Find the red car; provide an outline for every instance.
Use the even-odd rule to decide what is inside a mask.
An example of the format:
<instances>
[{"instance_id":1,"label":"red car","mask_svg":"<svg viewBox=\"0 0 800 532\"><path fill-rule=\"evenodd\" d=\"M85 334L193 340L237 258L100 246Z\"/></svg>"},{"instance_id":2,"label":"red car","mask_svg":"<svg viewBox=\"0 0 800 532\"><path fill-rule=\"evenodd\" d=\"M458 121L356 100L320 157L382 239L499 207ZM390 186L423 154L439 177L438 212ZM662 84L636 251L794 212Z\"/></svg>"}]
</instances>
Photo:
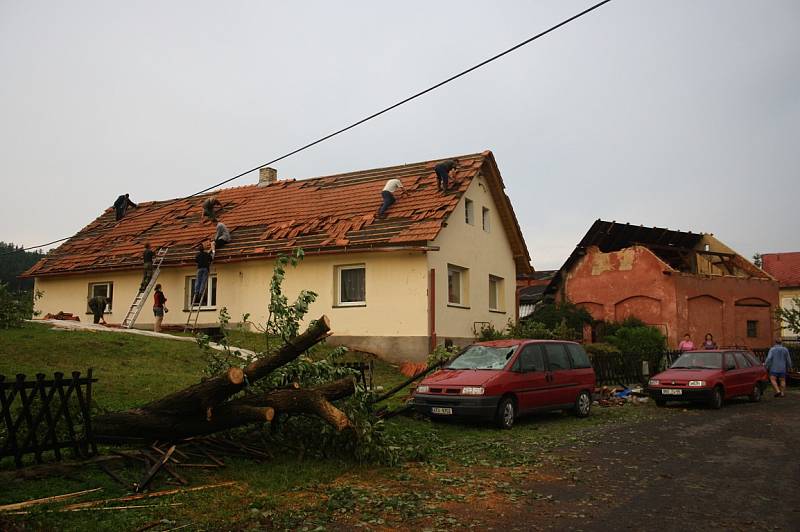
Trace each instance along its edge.
<instances>
[{"instance_id":1,"label":"red car","mask_svg":"<svg viewBox=\"0 0 800 532\"><path fill-rule=\"evenodd\" d=\"M493 420L501 428L510 429L518 416L538 411L571 409L580 417L589 416L592 400L591 394L595 384L595 374L586 352L579 344L573 342L538 340L498 340L470 345L446 367L425 378L414 391L412 402L416 411L434 417L457 417Z\"/></svg>"},{"instance_id":2,"label":"red car","mask_svg":"<svg viewBox=\"0 0 800 532\"><path fill-rule=\"evenodd\" d=\"M669 401L701 401L716 409L723 407L724 400L739 396L748 396L753 403L760 401L768 380L767 372L751 352L741 349L710 350L690 351L682 354L667 370L654 376L649 380L647 391L658 406L664 406Z\"/></svg>"}]
</instances>

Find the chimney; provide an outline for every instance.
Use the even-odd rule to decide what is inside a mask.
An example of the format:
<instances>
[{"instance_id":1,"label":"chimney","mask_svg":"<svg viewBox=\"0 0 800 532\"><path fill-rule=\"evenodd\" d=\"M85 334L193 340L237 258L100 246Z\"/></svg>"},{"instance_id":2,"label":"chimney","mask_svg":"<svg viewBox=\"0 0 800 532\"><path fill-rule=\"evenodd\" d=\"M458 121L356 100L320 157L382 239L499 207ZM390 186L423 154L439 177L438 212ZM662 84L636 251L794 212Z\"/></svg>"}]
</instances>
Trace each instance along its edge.
<instances>
[{"instance_id":1,"label":"chimney","mask_svg":"<svg viewBox=\"0 0 800 532\"><path fill-rule=\"evenodd\" d=\"M263 167L259 169L259 180L258 187L265 187L275 183L278 181L277 170L269 167Z\"/></svg>"}]
</instances>

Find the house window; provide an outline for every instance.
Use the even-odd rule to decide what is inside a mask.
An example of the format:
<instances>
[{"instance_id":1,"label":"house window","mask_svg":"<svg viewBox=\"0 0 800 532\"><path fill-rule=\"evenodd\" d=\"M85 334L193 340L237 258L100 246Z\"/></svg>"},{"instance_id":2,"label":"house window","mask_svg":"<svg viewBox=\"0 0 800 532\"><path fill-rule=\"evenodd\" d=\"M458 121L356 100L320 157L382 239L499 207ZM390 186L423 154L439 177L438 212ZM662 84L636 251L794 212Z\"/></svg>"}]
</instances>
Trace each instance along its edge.
<instances>
[{"instance_id":1,"label":"house window","mask_svg":"<svg viewBox=\"0 0 800 532\"><path fill-rule=\"evenodd\" d=\"M454 305L467 306L467 293L468 271L469 270L452 265L448 265L448 303Z\"/></svg>"},{"instance_id":2,"label":"house window","mask_svg":"<svg viewBox=\"0 0 800 532\"><path fill-rule=\"evenodd\" d=\"M365 287L365 265L360 265L342 266L336 267L336 276L337 296L336 300L337 306L362 306L366 304Z\"/></svg>"},{"instance_id":3,"label":"house window","mask_svg":"<svg viewBox=\"0 0 800 532\"><path fill-rule=\"evenodd\" d=\"M212 309L216 308L217 302L217 275L211 275L206 286L206 288L199 302L200 309ZM186 277L184 309L188 310L192 301L192 294L194 294L196 281L196 277ZM197 304L196 300L194 303Z\"/></svg>"},{"instance_id":4,"label":"house window","mask_svg":"<svg viewBox=\"0 0 800 532\"><path fill-rule=\"evenodd\" d=\"M484 231L489 232L490 230L490 220L489 209L483 206L482 211L482 227Z\"/></svg>"},{"instance_id":5,"label":"house window","mask_svg":"<svg viewBox=\"0 0 800 532\"><path fill-rule=\"evenodd\" d=\"M474 208L473 201L465 198L465 220L467 224L474 225Z\"/></svg>"},{"instance_id":6,"label":"house window","mask_svg":"<svg viewBox=\"0 0 800 532\"><path fill-rule=\"evenodd\" d=\"M758 320L747 320L747 338L758 338Z\"/></svg>"},{"instance_id":7,"label":"house window","mask_svg":"<svg viewBox=\"0 0 800 532\"><path fill-rule=\"evenodd\" d=\"M113 282L102 282L98 283L89 283L88 288L88 298L90 299L97 296L102 296L106 298L107 302L105 313L109 313L112 312L113 289ZM88 306L88 301L87 303L87 313L91 313L91 310Z\"/></svg>"},{"instance_id":8,"label":"house window","mask_svg":"<svg viewBox=\"0 0 800 532\"><path fill-rule=\"evenodd\" d=\"M503 294L503 280L502 278L490 275L489 278L489 310L502 311L504 307Z\"/></svg>"}]
</instances>

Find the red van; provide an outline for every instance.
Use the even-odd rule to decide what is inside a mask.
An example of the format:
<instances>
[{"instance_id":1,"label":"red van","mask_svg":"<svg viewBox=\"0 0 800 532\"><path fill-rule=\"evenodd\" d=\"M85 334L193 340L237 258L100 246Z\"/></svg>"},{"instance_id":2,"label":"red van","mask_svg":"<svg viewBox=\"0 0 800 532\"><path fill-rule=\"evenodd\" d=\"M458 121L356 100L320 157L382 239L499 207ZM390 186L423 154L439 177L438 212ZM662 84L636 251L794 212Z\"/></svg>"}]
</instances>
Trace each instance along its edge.
<instances>
[{"instance_id":1,"label":"red van","mask_svg":"<svg viewBox=\"0 0 800 532\"><path fill-rule=\"evenodd\" d=\"M589 416L592 400L592 391L595 385L595 374L588 357L581 345L575 342L540 340L497 340L470 345L447 366L422 380L413 393L412 403L416 411L434 417L463 417L492 420L501 428L510 429L519 415L549 410L571 409L580 417Z\"/></svg>"}]
</instances>

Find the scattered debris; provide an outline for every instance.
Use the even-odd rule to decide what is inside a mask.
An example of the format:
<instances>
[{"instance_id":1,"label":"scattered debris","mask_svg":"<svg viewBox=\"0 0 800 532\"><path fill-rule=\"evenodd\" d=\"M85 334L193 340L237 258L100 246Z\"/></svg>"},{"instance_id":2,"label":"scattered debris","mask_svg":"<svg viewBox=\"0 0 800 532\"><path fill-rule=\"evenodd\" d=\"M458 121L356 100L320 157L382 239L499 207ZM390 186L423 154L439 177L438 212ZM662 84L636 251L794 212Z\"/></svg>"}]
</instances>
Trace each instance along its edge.
<instances>
[{"instance_id":1,"label":"scattered debris","mask_svg":"<svg viewBox=\"0 0 800 532\"><path fill-rule=\"evenodd\" d=\"M79 497L84 495L102 490L102 488L95 488L93 489L85 490L66 494L53 496L16 503L8 504L0 506L0 512L8 512L39 505L62 501L72 498Z\"/></svg>"}]
</instances>

